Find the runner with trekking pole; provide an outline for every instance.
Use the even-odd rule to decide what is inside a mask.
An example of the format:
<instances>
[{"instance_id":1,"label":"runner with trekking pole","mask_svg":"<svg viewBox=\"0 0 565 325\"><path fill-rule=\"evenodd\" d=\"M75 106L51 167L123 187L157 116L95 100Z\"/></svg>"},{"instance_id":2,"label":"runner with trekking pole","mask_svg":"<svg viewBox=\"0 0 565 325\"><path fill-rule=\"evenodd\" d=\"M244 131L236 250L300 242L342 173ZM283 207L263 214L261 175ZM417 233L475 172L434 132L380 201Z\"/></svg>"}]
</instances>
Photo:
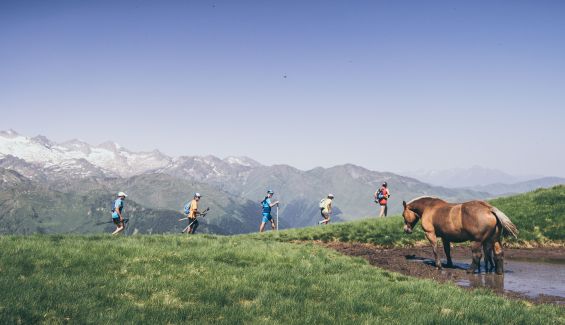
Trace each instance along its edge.
<instances>
[{"instance_id":1,"label":"runner with trekking pole","mask_svg":"<svg viewBox=\"0 0 565 325\"><path fill-rule=\"evenodd\" d=\"M263 201L261 201L262 213L262 221L260 225L259 232L263 232L265 228L265 224L270 221L272 230L276 230L278 225L278 213L279 201L272 202L271 200L274 194L273 190L268 190L266 195ZM271 214L272 208L276 206L277 207L277 211L276 217L277 219L276 224Z\"/></svg>"},{"instance_id":2,"label":"runner with trekking pole","mask_svg":"<svg viewBox=\"0 0 565 325\"><path fill-rule=\"evenodd\" d=\"M116 226L116 228L112 234L113 235L119 234L121 232L125 229L126 219L123 218L124 202L124 201L127 196L124 192L120 192L117 194L117 198L118 197L114 202L112 210L112 221Z\"/></svg>"},{"instance_id":3,"label":"runner with trekking pole","mask_svg":"<svg viewBox=\"0 0 565 325\"><path fill-rule=\"evenodd\" d=\"M187 227L183 229L182 233L194 234L196 230L199 225L198 216L205 216L209 208L203 212L199 212L198 209L199 202L202 196L198 193L195 193L192 201L186 204L185 205L184 210L187 215L187 218L180 219L179 221L188 219L189 223Z\"/></svg>"},{"instance_id":4,"label":"runner with trekking pole","mask_svg":"<svg viewBox=\"0 0 565 325\"><path fill-rule=\"evenodd\" d=\"M330 222L330 218L332 213L332 205L334 197L335 196L331 193L327 195L327 197L321 200L319 206L321 212L321 216L325 219L321 221L318 223L326 225Z\"/></svg>"}]
</instances>

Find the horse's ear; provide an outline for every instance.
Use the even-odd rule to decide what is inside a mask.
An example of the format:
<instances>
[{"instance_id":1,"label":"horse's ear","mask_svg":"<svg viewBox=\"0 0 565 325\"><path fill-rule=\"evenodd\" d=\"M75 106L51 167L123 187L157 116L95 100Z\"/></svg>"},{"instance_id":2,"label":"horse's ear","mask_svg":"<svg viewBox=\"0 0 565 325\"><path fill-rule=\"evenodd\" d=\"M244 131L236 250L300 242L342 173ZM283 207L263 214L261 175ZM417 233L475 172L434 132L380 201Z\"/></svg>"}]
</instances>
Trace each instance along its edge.
<instances>
[{"instance_id":1,"label":"horse's ear","mask_svg":"<svg viewBox=\"0 0 565 325\"><path fill-rule=\"evenodd\" d=\"M403 201L403 206L405 210L407 205L406 203L407 202Z\"/></svg>"}]
</instances>

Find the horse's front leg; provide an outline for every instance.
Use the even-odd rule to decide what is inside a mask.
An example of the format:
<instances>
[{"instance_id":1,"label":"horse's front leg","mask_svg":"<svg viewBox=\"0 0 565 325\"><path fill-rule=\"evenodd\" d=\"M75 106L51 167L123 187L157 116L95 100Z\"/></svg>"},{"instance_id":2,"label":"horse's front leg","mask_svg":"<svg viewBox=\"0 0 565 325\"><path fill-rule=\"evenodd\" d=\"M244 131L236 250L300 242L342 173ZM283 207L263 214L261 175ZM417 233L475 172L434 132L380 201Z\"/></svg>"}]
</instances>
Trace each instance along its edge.
<instances>
[{"instance_id":1,"label":"horse's front leg","mask_svg":"<svg viewBox=\"0 0 565 325\"><path fill-rule=\"evenodd\" d=\"M430 242L432 246L433 251L435 260L435 264L437 269L441 269L442 267L442 265L438 255L437 240L437 238L434 232L426 232L425 235L426 237Z\"/></svg>"},{"instance_id":2,"label":"horse's front leg","mask_svg":"<svg viewBox=\"0 0 565 325\"><path fill-rule=\"evenodd\" d=\"M446 240L442 238L443 246L444 246L444 250L447 260L447 267L451 268L453 265L451 255L451 245L450 241Z\"/></svg>"}]
</instances>

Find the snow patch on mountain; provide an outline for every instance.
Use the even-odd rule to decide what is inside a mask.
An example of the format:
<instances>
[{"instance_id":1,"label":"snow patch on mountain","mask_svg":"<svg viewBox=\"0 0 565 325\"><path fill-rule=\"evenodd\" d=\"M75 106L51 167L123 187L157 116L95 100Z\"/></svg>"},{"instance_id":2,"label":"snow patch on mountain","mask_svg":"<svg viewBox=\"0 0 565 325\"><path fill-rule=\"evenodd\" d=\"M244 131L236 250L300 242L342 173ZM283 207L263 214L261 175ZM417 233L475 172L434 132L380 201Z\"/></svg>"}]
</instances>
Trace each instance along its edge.
<instances>
[{"instance_id":1,"label":"snow patch on mountain","mask_svg":"<svg viewBox=\"0 0 565 325\"><path fill-rule=\"evenodd\" d=\"M15 130L0 131L0 159L8 156L17 158L31 164L36 168L44 168L47 172L63 175L66 170L70 175L79 177L104 176L114 176L128 177L154 171L173 174L181 171L197 179L213 179L235 174L241 176L247 175L251 168L261 166L258 162L246 157L229 157L221 159L214 156L196 157L184 157L172 158L156 150L149 152L133 152L114 142L105 142L96 146L91 145L83 141L75 139L60 143L54 142L43 136L27 137L19 134ZM30 166L19 163L18 167L26 174L30 175Z\"/></svg>"},{"instance_id":2,"label":"snow patch on mountain","mask_svg":"<svg viewBox=\"0 0 565 325\"><path fill-rule=\"evenodd\" d=\"M136 153L129 151L118 144L111 142L104 143L98 146L93 146L78 140L73 140L59 144L51 141L43 136L37 136L32 138L20 135L12 130L7 131L0 131L0 155L5 156L10 155L38 165L44 168L58 171L67 170L72 171L74 175L81 175L85 177L102 174L111 175L130 176L166 166L170 163L170 158L156 151Z\"/></svg>"}]
</instances>

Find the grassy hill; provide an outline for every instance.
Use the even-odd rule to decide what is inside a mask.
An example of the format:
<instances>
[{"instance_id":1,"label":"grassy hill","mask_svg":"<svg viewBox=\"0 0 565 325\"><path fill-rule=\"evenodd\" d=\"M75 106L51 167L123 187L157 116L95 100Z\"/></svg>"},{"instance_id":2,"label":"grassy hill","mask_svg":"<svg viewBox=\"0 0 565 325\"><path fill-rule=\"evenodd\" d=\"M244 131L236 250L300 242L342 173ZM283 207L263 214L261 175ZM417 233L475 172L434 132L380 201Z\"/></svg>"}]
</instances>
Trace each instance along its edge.
<instances>
[{"instance_id":1,"label":"grassy hill","mask_svg":"<svg viewBox=\"0 0 565 325\"><path fill-rule=\"evenodd\" d=\"M498 198L489 202L507 214L516 225L520 232L518 239L508 237L503 241L518 245L525 243L546 244L550 242L565 242L565 186L557 186L550 189L541 189L528 193L505 198ZM267 240L273 239L281 241L306 240L339 241L363 242L386 246L402 246L411 245L418 241L425 240L423 232L419 224L412 235L405 235L402 230L403 220L402 216L395 216L382 219L375 218L359 221L298 229L294 229L263 235L250 235L259 238Z\"/></svg>"},{"instance_id":2,"label":"grassy hill","mask_svg":"<svg viewBox=\"0 0 565 325\"><path fill-rule=\"evenodd\" d=\"M168 324L187 323L250 324L326 324L330 323L351 324L377 323L396 324L420 323L449 324L457 323L498 324L556 324L565 322L565 309L555 306L533 306L524 302L507 300L485 290L468 291L455 286L410 278L371 267L362 259L343 256L333 251L313 245L301 245L270 241L259 241L244 235L235 237L163 235L122 237L90 236L0 236L0 293L0 324L69 323L107 323L112 324L135 323Z\"/></svg>"},{"instance_id":3,"label":"grassy hill","mask_svg":"<svg viewBox=\"0 0 565 325\"><path fill-rule=\"evenodd\" d=\"M520 231L519 241L527 240L536 241L542 243L550 241L565 241L565 186L561 185L548 189L539 189L529 193L492 200L491 203L506 213L518 227Z\"/></svg>"},{"instance_id":4,"label":"grassy hill","mask_svg":"<svg viewBox=\"0 0 565 325\"><path fill-rule=\"evenodd\" d=\"M275 232L227 237L207 235L187 236L171 235L133 236L127 237L62 235L0 236L0 323L180 323L184 322L240 324L247 323L313 324L324 323L390 323L397 324L418 323L565 324L565 308L550 305L534 306L525 302L504 299L486 290L468 291L452 285L411 278L369 266L365 260L341 255L331 250L311 244L287 243L294 240L332 240L366 242L389 246L406 246L424 238L420 228L411 236L403 234L401 216ZM559 187L491 201L511 217L522 231L516 245L525 240L543 243L564 240L565 206L565 186Z\"/></svg>"}]
</instances>

